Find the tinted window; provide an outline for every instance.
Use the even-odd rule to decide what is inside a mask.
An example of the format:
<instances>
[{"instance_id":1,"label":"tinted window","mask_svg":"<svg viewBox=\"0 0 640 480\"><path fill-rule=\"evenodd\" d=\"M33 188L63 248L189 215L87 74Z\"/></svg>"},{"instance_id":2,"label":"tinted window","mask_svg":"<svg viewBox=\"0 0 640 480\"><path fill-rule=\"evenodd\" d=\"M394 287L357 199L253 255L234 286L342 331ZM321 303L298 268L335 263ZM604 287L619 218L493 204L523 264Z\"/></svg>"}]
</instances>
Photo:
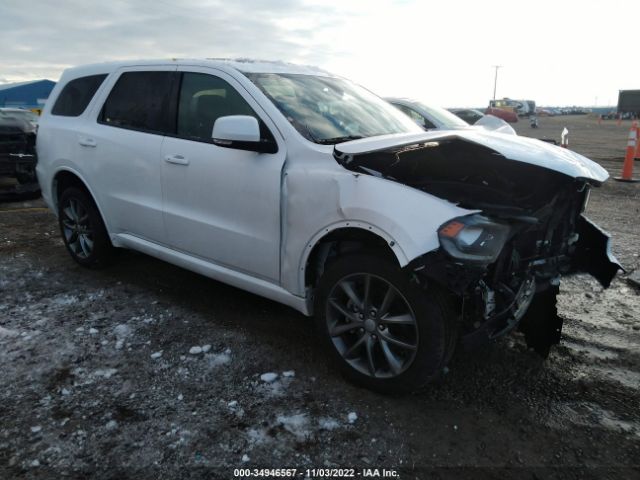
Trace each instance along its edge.
<instances>
[{"instance_id":1,"label":"tinted window","mask_svg":"<svg viewBox=\"0 0 640 480\"><path fill-rule=\"evenodd\" d=\"M215 121L220 117L231 115L247 115L255 117L261 125L261 136L265 138L266 129L254 111L238 92L225 81L212 75L197 73L184 73L183 75L179 99L177 132L178 136L190 139L210 142L212 138L212 132Z\"/></svg>"},{"instance_id":2,"label":"tinted window","mask_svg":"<svg viewBox=\"0 0 640 480\"><path fill-rule=\"evenodd\" d=\"M82 114L93 97L95 93L106 77L106 73L78 78L71 81L64 87L57 99L51 111L52 115L67 116L74 117Z\"/></svg>"},{"instance_id":3,"label":"tinted window","mask_svg":"<svg viewBox=\"0 0 640 480\"><path fill-rule=\"evenodd\" d=\"M420 114L412 109L400 104L393 104L400 110L407 115L415 122L419 125L425 128L435 128L435 125Z\"/></svg>"},{"instance_id":4,"label":"tinted window","mask_svg":"<svg viewBox=\"0 0 640 480\"><path fill-rule=\"evenodd\" d=\"M173 133L174 129L173 125L172 90L175 76L175 72L146 71L144 72L127 72L122 74L111 91L104 105L101 115L101 123L119 127L158 133Z\"/></svg>"},{"instance_id":5,"label":"tinted window","mask_svg":"<svg viewBox=\"0 0 640 480\"><path fill-rule=\"evenodd\" d=\"M416 106L429 115L431 119L432 119L440 123L440 128L452 129L468 127L468 124L452 113L440 107L426 105L423 103L415 102Z\"/></svg>"}]
</instances>

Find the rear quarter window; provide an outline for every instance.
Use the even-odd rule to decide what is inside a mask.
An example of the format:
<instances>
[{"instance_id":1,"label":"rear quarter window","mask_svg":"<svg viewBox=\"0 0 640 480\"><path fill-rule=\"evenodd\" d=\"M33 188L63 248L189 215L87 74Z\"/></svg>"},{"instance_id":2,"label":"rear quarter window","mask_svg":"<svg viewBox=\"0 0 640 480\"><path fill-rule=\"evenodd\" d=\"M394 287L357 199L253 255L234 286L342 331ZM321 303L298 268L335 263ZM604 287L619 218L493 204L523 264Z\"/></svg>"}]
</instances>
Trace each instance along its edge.
<instances>
[{"instance_id":1,"label":"rear quarter window","mask_svg":"<svg viewBox=\"0 0 640 480\"><path fill-rule=\"evenodd\" d=\"M66 84L59 95L51 111L52 115L75 117L81 115L84 111L96 92L108 74L99 74L75 79Z\"/></svg>"},{"instance_id":2,"label":"rear quarter window","mask_svg":"<svg viewBox=\"0 0 640 480\"><path fill-rule=\"evenodd\" d=\"M111 126L153 133L173 133L175 126L175 109L174 100L176 88L176 72L160 71L144 71L140 72L126 72L121 75L109 95L103 107L100 117L99 122Z\"/></svg>"}]
</instances>

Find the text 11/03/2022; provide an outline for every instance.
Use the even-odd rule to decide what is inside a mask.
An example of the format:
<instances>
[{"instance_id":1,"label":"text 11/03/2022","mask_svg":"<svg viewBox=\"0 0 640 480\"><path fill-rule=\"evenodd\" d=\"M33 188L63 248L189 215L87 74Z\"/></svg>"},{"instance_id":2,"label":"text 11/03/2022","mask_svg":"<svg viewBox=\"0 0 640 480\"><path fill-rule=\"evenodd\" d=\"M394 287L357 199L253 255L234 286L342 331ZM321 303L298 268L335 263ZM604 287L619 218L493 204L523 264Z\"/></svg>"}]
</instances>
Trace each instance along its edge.
<instances>
[{"instance_id":1,"label":"text 11/03/2022","mask_svg":"<svg viewBox=\"0 0 640 480\"><path fill-rule=\"evenodd\" d=\"M240 468L234 470L234 477L239 479L262 478L293 478L297 477L311 480L323 478L400 478L396 470L383 468L365 468L361 469L349 468L309 468L305 469L291 468Z\"/></svg>"}]
</instances>

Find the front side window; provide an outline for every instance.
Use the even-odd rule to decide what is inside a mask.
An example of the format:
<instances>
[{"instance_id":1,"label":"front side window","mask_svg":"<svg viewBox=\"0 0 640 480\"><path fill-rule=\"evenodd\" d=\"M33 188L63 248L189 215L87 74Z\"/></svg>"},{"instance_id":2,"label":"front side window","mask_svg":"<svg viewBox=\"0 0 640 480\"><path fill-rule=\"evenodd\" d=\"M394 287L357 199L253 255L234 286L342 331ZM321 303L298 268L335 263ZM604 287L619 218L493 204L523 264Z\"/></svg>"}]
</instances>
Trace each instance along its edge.
<instances>
[{"instance_id":1,"label":"front side window","mask_svg":"<svg viewBox=\"0 0 640 480\"><path fill-rule=\"evenodd\" d=\"M200 141L211 142L214 123L220 117L232 115L247 115L255 117L261 125L261 136L266 137L265 128L260 119L251 107L237 91L225 81L217 77L208 74L187 72L183 74L179 99L178 112L177 135L183 138Z\"/></svg>"},{"instance_id":2,"label":"front side window","mask_svg":"<svg viewBox=\"0 0 640 480\"><path fill-rule=\"evenodd\" d=\"M439 123L441 129L454 129L468 127L468 124L463 120L457 116L441 107L429 106L422 103L416 102L416 106L427 114L433 119Z\"/></svg>"},{"instance_id":3,"label":"front side window","mask_svg":"<svg viewBox=\"0 0 640 480\"><path fill-rule=\"evenodd\" d=\"M106 74L99 74L75 79L66 84L59 95L51 111L51 115L74 117L81 115L85 110L97 90L107 76Z\"/></svg>"},{"instance_id":4,"label":"front side window","mask_svg":"<svg viewBox=\"0 0 640 480\"><path fill-rule=\"evenodd\" d=\"M175 110L173 103L176 72L156 71L143 71L141 72L126 72L121 75L109 95L104 105L100 118L100 123L118 127L154 133L173 133L174 129Z\"/></svg>"},{"instance_id":5,"label":"front side window","mask_svg":"<svg viewBox=\"0 0 640 480\"><path fill-rule=\"evenodd\" d=\"M400 104L394 104L397 108L407 115L417 124L427 129L432 129L437 127L433 123L428 120L423 116L414 110L404 105Z\"/></svg>"},{"instance_id":6,"label":"front side window","mask_svg":"<svg viewBox=\"0 0 640 480\"><path fill-rule=\"evenodd\" d=\"M247 77L271 100L298 132L310 141L321 144L334 144L348 140L388 134L421 132L420 128L394 107L365 89L343 79L333 77L297 74L282 74L246 73Z\"/></svg>"}]
</instances>

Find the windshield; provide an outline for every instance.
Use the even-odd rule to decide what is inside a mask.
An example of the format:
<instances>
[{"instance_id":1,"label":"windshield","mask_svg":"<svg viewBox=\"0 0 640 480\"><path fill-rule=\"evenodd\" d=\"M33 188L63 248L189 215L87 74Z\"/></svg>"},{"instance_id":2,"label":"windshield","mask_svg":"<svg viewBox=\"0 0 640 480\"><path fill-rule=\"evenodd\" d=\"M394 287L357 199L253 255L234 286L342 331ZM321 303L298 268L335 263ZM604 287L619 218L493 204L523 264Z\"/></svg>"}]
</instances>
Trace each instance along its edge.
<instances>
[{"instance_id":1,"label":"windshield","mask_svg":"<svg viewBox=\"0 0 640 480\"><path fill-rule=\"evenodd\" d=\"M299 133L309 140L321 144L333 144L355 139L381 135L412 132L416 133L422 131L411 120L386 102L365 89L343 79L330 77L296 74L255 74L246 74L278 108Z\"/></svg>"},{"instance_id":2,"label":"windshield","mask_svg":"<svg viewBox=\"0 0 640 480\"><path fill-rule=\"evenodd\" d=\"M416 102L416 105L427 114L431 118L437 120L431 123L436 123L442 125L438 128L449 129L454 129L462 127L468 127L469 124L457 116L443 108L432 106L428 106L422 103Z\"/></svg>"}]
</instances>

